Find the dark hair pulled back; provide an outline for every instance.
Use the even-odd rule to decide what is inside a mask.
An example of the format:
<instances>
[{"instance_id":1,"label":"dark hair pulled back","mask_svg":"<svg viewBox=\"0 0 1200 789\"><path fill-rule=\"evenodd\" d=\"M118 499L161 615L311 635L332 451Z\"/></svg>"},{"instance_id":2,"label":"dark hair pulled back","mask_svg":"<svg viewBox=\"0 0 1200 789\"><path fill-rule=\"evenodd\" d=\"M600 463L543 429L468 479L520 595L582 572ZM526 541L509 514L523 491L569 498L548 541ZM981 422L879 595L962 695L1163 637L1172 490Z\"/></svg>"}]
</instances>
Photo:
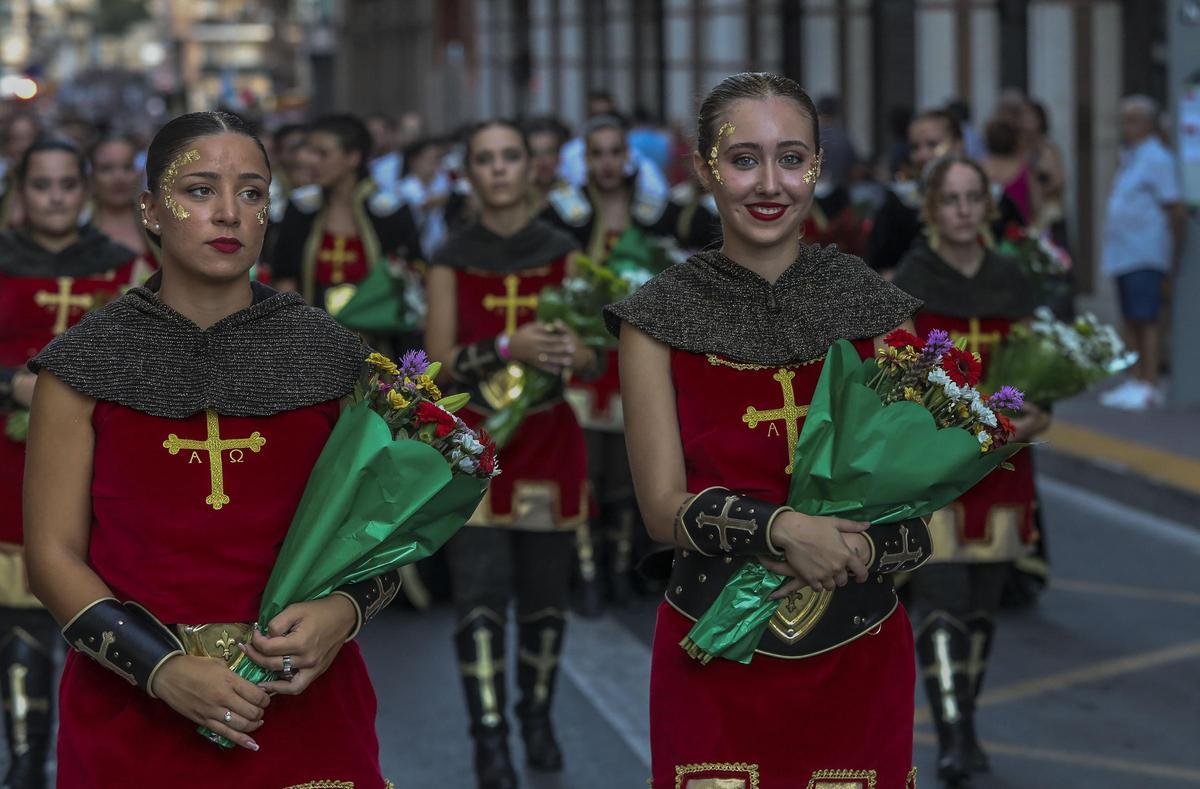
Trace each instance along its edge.
<instances>
[{"instance_id":1,"label":"dark hair pulled back","mask_svg":"<svg viewBox=\"0 0 1200 789\"><path fill-rule=\"evenodd\" d=\"M494 118L477 123L468 128L463 138L465 144L468 167L475 139L483 130L496 127L511 129L519 138L523 149L527 155L531 155L531 149L526 130L516 121L505 118Z\"/></svg>"},{"instance_id":2,"label":"dark hair pulled back","mask_svg":"<svg viewBox=\"0 0 1200 789\"><path fill-rule=\"evenodd\" d=\"M355 115L346 113L321 116L309 126L309 133L326 133L334 136L343 152L348 154L356 152L360 154L357 175L359 180L365 179L370 173L370 163L374 142L368 127L362 119Z\"/></svg>"},{"instance_id":3,"label":"dark hair pulled back","mask_svg":"<svg viewBox=\"0 0 1200 789\"><path fill-rule=\"evenodd\" d=\"M52 152L63 152L71 155L77 163L81 177L85 179L89 177L89 169L87 160L83 152L74 142L67 139L55 137L40 137L24 152L15 169L15 174L18 185L24 185L33 157L39 153Z\"/></svg>"},{"instance_id":4,"label":"dark hair pulled back","mask_svg":"<svg viewBox=\"0 0 1200 789\"><path fill-rule=\"evenodd\" d=\"M248 137L255 143L262 154L269 170L270 164L266 149L252 126L240 117L226 112L209 111L190 113L176 117L163 126L154 137L147 150L146 165L148 189L157 194L161 176L174 160L199 138L226 133L234 133Z\"/></svg>"},{"instance_id":5,"label":"dark hair pulled back","mask_svg":"<svg viewBox=\"0 0 1200 789\"><path fill-rule=\"evenodd\" d=\"M697 150L706 158L715 140L721 117L735 101L746 99L761 99L777 97L793 100L812 121L815 149L820 150L820 125L817 110L808 94L793 79L767 72L744 72L728 76L712 89L701 105L698 119Z\"/></svg>"}]
</instances>

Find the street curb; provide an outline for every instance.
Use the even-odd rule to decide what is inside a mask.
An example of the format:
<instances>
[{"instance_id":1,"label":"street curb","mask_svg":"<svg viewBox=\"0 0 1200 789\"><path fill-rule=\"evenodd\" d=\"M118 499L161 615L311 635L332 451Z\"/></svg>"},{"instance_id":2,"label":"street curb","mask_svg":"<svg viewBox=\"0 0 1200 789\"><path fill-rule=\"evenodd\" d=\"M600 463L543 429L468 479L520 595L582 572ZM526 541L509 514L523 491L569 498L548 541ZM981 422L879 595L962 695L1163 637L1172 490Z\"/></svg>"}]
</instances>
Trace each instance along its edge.
<instances>
[{"instance_id":1,"label":"street curb","mask_svg":"<svg viewBox=\"0 0 1200 789\"><path fill-rule=\"evenodd\" d=\"M1084 457L1043 446L1036 449L1036 469L1038 473L1072 485L1200 531L1200 493L1185 490L1148 477L1107 458L1097 457Z\"/></svg>"}]
</instances>

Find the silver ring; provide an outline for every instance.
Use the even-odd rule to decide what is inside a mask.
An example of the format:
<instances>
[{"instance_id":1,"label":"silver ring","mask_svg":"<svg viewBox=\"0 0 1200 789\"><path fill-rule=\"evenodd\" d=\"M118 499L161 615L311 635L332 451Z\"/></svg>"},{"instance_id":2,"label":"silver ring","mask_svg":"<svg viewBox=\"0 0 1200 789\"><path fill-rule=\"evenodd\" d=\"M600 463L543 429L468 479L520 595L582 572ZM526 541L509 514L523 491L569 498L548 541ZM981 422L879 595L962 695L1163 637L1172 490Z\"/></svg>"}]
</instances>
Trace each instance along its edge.
<instances>
[{"instance_id":1,"label":"silver ring","mask_svg":"<svg viewBox=\"0 0 1200 789\"><path fill-rule=\"evenodd\" d=\"M283 667L281 673L284 679L290 681L294 676L292 664L292 655L284 655L282 659Z\"/></svg>"},{"instance_id":2,"label":"silver ring","mask_svg":"<svg viewBox=\"0 0 1200 789\"><path fill-rule=\"evenodd\" d=\"M223 721L227 724L231 723L233 718L233 714L230 710L226 710L223 716Z\"/></svg>"},{"instance_id":3,"label":"silver ring","mask_svg":"<svg viewBox=\"0 0 1200 789\"><path fill-rule=\"evenodd\" d=\"M538 361L541 363L546 363L549 358L548 354L543 352L538 354Z\"/></svg>"}]
</instances>

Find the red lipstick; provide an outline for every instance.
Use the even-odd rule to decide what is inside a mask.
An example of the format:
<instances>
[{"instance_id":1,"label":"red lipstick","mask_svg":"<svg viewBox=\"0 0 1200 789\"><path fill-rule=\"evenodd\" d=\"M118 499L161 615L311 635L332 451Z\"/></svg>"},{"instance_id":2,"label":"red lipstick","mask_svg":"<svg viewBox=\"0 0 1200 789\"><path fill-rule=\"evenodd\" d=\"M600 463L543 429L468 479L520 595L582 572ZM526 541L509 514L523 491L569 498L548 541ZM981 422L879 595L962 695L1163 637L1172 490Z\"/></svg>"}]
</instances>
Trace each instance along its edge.
<instances>
[{"instance_id":1,"label":"red lipstick","mask_svg":"<svg viewBox=\"0 0 1200 789\"><path fill-rule=\"evenodd\" d=\"M783 217L786 211L787 205L770 202L757 202L759 203L749 204L746 207L747 212L754 218L760 221L769 222L775 221Z\"/></svg>"},{"instance_id":2,"label":"red lipstick","mask_svg":"<svg viewBox=\"0 0 1200 789\"><path fill-rule=\"evenodd\" d=\"M207 244L223 254L233 254L242 248L243 244L235 238L222 237L207 242Z\"/></svg>"}]
</instances>

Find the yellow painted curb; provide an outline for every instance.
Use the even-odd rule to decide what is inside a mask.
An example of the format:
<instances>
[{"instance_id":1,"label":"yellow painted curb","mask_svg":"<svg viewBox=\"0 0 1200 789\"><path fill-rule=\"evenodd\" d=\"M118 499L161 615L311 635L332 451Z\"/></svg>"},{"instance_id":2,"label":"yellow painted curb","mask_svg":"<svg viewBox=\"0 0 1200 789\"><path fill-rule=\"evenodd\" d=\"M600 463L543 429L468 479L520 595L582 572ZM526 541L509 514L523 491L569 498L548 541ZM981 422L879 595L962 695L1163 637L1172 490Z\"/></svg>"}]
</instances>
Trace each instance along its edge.
<instances>
[{"instance_id":1,"label":"yellow painted curb","mask_svg":"<svg viewBox=\"0 0 1200 789\"><path fill-rule=\"evenodd\" d=\"M1134 472L1162 483L1196 493L1200 493L1200 460L1194 459L1104 434L1056 419L1043 437L1049 449L1086 459L1100 459L1111 465L1123 466Z\"/></svg>"}]
</instances>

